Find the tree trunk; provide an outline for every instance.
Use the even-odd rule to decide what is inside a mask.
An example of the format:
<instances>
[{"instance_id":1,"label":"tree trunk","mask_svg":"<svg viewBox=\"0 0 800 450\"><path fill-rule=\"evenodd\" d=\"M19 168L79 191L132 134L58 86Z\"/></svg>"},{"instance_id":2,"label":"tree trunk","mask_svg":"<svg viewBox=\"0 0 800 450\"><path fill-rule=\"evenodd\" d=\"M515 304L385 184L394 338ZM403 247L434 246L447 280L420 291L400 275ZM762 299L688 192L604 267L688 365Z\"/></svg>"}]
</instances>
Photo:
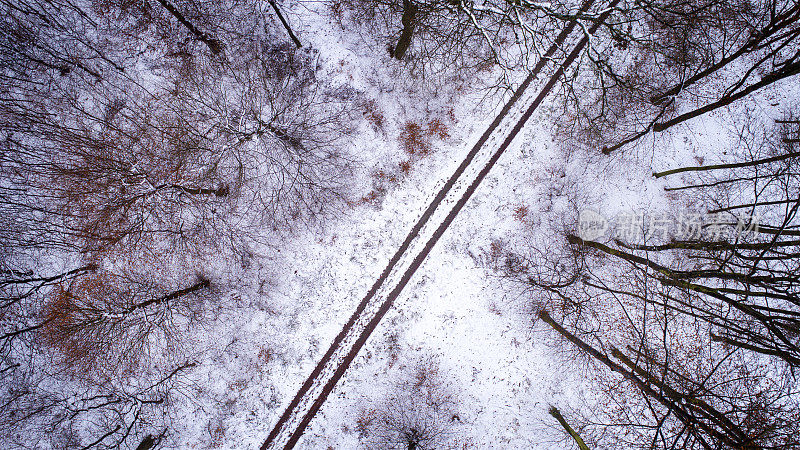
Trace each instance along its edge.
<instances>
[{"instance_id":1,"label":"tree trunk","mask_svg":"<svg viewBox=\"0 0 800 450\"><path fill-rule=\"evenodd\" d=\"M652 128L654 132L662 132L671 127L691 119L731 104L736 101L764 87L772 84L778 81L800 74L800 60L784 66L779 70L770 73L766 75L759 81L738 92L724 96L717 101L683 114L665 122L656 123Z\"/></svg>"},{"instance_id":2,"label":"tree trunk","mask_svg":"<svg viewBox=\"0 0 800 450\"><path fill-rule=\"evenodd\" d=\"M293 31L274 0L269 0L269 2L279 19L282 24L287 31L290 37L298 49L303 47L300 41Z\"/></svg>"},{"instance_id":3,"label":"tree trunk","mask_svg":"<svg viewBox=\"0 0 800 450\"><path fill-rule=\"evenodd\" d=\"M229 189L227 186L223 185L215 189L213 188L208 188L190 187L173 184L171 187L182 192L193 195L213 195L217 197L226 197L229 193Z\"/></svg>"},{"instance_id":4,"label":"tree trunk","mask_svg":"<svg viewBox=\"0 0 800 450\"><path fill-rule=\"evenodd\" d=\"M575 441L577 444L580 450L589 450L589 448L582 439L576 431L569 425L556 407L551 406L549 410L549 414L555 418Z\"/></svg>"},{"instance_id":5,"label":"tree trunk","mask_svg":"<svg viewBox=\"0 0 800 450\"><path fill-rule=\"evenodd\" d=\"M618 373L631 382L646 395L654 399L673 412L684 425L691 431L698 427L710 435L725 438L702 422L697 421L683 406L666 397L663 392L657 391L631 371L613 361L604 354L565 329L553 320L545 310L538 312L538 317L574 345L608 367L612 371ZM702 446L708 450L712 449L701 433L693 432L694 437L698 439Z\"/></svg>"},{"instance_id":6,"label":"tree trunk","mask_svg":"<svg viewBox=\"0 0 800 450\"><path fill-rule=\"evenodd\" d=\"M211 52L215 55L220 53L222 49L222 43L207 33L200 31L194 24L189 21L170 3L166 0L158 0L161 5L169 12L199 40L208 46Z\"/></svg>"},{"instance_id":7,"label":"tree trunk","mask_svg":"<svg viewBox=\"0 0 800 450\"><path fill-rule=\"evenodd\" d=\"M404 0L403 4L404 8L403 15L401 20L403 27L401 35L395 48L390 52L391 56L399 60L403 58L410 45L413 34L418 8L416 4L409 0Z\"/></svg>"},{"instance_id":8,"label":"tree trunk","mask_svg":"<svg viewBox=\"0 0 800 450\"><path fill-rule=\"evenodd\" d=\"M124 312L126 314L134 311L154 304L158 304L172 300L189 294L208 287L211 282L207 279L202 279L193 285L161 297L152 299L133 305Z\"/></svg>"},{"instance_id":9,"label":"tree trunk","mask_svg":"<svg viewBox=\"0 0 800 450\"><path fill-rule=\"evenodd\" d=\"M800 157L800 152L792 152L767 158L737 163L711 165L705 166L697 166L685 167L659 172L654 172L653 177L658 178L674 174L686 172L693 172L715 170L719 169L738 168L747 167L799 157Z\"/></svg>"}]
</instances>

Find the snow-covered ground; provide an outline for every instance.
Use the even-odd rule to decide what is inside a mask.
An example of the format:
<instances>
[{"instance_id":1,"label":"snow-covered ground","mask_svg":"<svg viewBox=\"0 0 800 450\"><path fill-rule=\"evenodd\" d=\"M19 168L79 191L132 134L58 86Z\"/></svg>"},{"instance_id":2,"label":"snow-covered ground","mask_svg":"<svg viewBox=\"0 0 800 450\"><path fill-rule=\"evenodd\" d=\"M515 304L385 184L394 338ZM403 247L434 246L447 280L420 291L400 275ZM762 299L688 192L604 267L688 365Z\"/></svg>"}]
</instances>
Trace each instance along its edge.
<instances>
[{"instance_id":1,"label":"snow-covered ground","mask_svg":"<svg viewBox=\"0 0 800 450\"><path fill-rule=\"evenodd\" d=\"M644 208L667 208L662 181L652 180L651 171L676 167L700 155L719 154L733 134L712 116L666 136L636 158L589 156L579 150L566 155L549 134L548 114L556 114L545 105L500 161L418 271L302 438L299 448L346 449L359 447L356 421L364 407L387 395L403 368L421 359L436 359L458 399L458 440L475 448L559 448L562 433L546 411L550 404L566 409L578 406L584 383L580 371L549 349L546 336L534 326L525 295L482 268L476 260L492 243L528 234L535 239L556 239L555 230L584 202L609 215ZM261 248L250 267L242 271L232 296L237 309L221 311L211 328L197 331L192 344L200 364L192 376L193 390L185 399L175 429L182 446L197 448L258 448L299 386L391 257L442 181L449 176L502 104L485 98L486 91L466 81L442 86L433 94L401 76L403 69L384 52L379 42L346 31L314 10L322 5L306 3L307 13L289 17L303 40L319 50L321 81L352 88L371 103L372 118L365 117L350 144L360 163L359 184L352 196L352 207L320 228L301 232L278 251ZM408 121L427 127L435 119L448 128L448 138L431 137L432 153L413 160L407 175L397 169L407 159L399 138ZM371 201L358 201L381 185L387 189Z\"/></svg>"}]
</instances>

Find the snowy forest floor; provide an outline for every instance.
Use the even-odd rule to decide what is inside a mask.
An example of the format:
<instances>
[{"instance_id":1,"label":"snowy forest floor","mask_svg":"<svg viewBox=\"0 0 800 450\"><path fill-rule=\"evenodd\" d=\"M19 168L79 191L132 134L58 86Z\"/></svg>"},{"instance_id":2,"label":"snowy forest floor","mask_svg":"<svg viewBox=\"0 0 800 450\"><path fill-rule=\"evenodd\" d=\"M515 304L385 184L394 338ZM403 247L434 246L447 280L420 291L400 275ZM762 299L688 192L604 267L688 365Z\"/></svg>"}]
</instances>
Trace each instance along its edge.
<instances>
[{"instance_id":1,"label":"snowy forest floor","mask_svg":"<svg viewBox=\"0 0 800 450\"><path fill-rule=\"evenodd\" d=\"M711 116L642 146L640 154L625 158L590 155L585 150L564 151L554 141L548 117L559 113L548 103L536 115L476 193L420 269L305 434L299 448L358 448L358 420L365 410L381 403L418 363L435 365L457 400L459 441L474 448L556 448L564 433L547 413L549 404L566 411L579 406L584 393L583 372L547 346L547 336L535 327L525 293L491 274L480 262L492 248L516 241L545 242L574 221L578 209L587 206L609 213L666 206L662 182L649 177L654 168L667 169L709 154L720 155L733 138L722 116ZM299 233L279 249L261 249L236 284L240 287L228 294L237 309L220 311L217 319L191 337L199 365L189 378L192 386L175 424L180 447L198 448L258 448L288 402L394 252L435 191L437 183L449 176L502 104L501 95L472 80L448 80L434 88L398 75L405 70L384 51L381 43L345 30L313 9L323 7L312 3L306 13L289 18L302 40L319 51L320 80L350 88L372 101L349 145L359 160L359 184L351 194L352 207L321 226ZM411 156L403 147L403 136L417 125L431 145L430 154ZM788 96L777 89L763 96ZM737 107L753 107L755 99ZM223 262L213 270L226 271Z\"/></svg>"}]
</instances>

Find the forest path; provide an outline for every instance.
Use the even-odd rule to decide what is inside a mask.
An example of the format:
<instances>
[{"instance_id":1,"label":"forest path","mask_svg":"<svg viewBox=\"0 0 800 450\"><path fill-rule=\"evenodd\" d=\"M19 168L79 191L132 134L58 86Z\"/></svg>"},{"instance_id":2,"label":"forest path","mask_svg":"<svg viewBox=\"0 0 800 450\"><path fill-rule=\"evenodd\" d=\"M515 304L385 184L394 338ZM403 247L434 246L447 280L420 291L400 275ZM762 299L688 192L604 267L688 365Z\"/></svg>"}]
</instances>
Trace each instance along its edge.
<instances>
[{"instance_id":1,"label":"forest path","mask_svg":"<svg viewBox=\"0 0 800 450\"><path fill-rule=\"evenodd\" d=\"M487 175L567 69L580 54L590 37L608 17L618 0L612 0L589 28L581 25L581 37L553 74L535 96L529 94L530 87L549 63L578 25L577 21L570 21L477 141L458 167L437 192L380 275L342 328L274 426L261 449L280 448L290 449L294 447L311 421L366 342L424 260ZM577 14L584 15L596 0L585 0Z\"/></svg>"}]
</instances>

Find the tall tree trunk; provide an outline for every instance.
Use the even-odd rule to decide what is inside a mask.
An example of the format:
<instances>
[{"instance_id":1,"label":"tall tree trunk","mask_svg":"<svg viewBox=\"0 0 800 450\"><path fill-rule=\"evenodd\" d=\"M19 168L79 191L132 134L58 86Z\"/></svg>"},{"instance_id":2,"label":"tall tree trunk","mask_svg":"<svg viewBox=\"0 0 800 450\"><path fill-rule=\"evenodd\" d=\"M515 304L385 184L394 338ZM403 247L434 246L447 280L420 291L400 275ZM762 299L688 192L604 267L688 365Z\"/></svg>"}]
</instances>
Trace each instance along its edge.
<instances>
[{"instance_id":1,"label":"tall tree trunk","mask_svg":"<svg viewBox=\"0 0 800 450\"><path fill-rule=\"evenodd\" d=\"M229 189L226 185L222 185L217 188L211 188L189 187L176 184L172 184L171 187L182 192L193 195L213 195L217 197L226 197L229 193Z\"/></svg>"},{"instance_id":2,"label":"tall tree trunk","mask_svg":"<svg viewBox=\"0 0 800 450\"><path fill-rule=\"evenodd\" d=\"M277 4L274 0L269 0L270 5L271 5L279 19L282 24L287 31L290 37L298 49L302 48L302 44L291 28L287 21L281 12Z\"/></svg>"},{"instance_id":3,"label":"tall tree trunk","mask_svg":"<svg viewBox=\"0 0 800 450\"><path fill-rule=\"evenodd\" d=\"M560 412L555 406L551 406L549 410L549 414L555 418L562 426L569 435L574 439L580 450L589 450L589 447L585 443L580 436L566 421Z\"/></svg>"},{"instance_id":4,"label":"tall tree trunk","mask_svg":"<svg viewBox=\"0 0 800 450\"><path fill-rule=\"evenodd\" d=\"M416 15L418 11L417 5L410 0L403 0L404 9L401 21L403 26L400 37L396 46L391 52L391 56L399 60L403 58L410 45L416 21Z\"/></svg>"},{"instance_id":5,"label":"tall tree trunk","mask_svg":"<svg viewBox=\"0 0 800 450\"><path fill-rule=\"evenodd\" d=\"M692 433L705 449L709 450L713 448L706 440L702 433L698 433L699 429L725 442L730 442L729 438L723 435L717 430L709 426L702 421L698 421L696 417L688 411L686 406L676 402L670 398L662 391L654 389L651 385L623 366L613 361L607 356L565 329L551 318L547 311L540 311L537 316L574 345L606 366L611 370L618 373L631 382L646 395L660 403L665 407L673 412L676 416Z\"/></svg>"},{"instance_id":6,"label":"tall tree trunk","mask_svg":"<svg viewBox=\"0 0 800 450\"><path fill-rule=\"evenodd\" d=\"M174 6L166 0L158 0L161 5L169 12L199 40L207 45L211 52L216 55L220 53L222 49L222 43L218 40L209 34L201 31L192 23L185 18Z\"/></svg>"},{"instance_id":7,"label":"tall tree trunk","mask_svg":"<svg viewBox=\"0 0 800 450\"><path fill-rule=\"evenodd\" d=\"M670 120L654 124L652 128L654 132L662 132L671 127L691 119L731 104L740 99L762 88L784 79L800 74L800 60L796 60L790 64L785 65L780 69L772 72L766 75L759 81L738 92L729 94L723 97L717 101L678 116ZM800 57L800 52L794 57L795 58Z\"/></svg>"},{"instance_id":8,"label":"tall tree trunk","mask_svg":"<svg viewBox=\"0 0 800 450\"><path fill-rule=\"evenodd\" d=\"M201 279L193 285L188 287L157 298L151 299L134 305L128 308L124 313L126 314L134 311L154 304L158 304L179 298L197 291L206 288L210 285L210 281L207 279Z\"/></svg>"}]
</instances>

